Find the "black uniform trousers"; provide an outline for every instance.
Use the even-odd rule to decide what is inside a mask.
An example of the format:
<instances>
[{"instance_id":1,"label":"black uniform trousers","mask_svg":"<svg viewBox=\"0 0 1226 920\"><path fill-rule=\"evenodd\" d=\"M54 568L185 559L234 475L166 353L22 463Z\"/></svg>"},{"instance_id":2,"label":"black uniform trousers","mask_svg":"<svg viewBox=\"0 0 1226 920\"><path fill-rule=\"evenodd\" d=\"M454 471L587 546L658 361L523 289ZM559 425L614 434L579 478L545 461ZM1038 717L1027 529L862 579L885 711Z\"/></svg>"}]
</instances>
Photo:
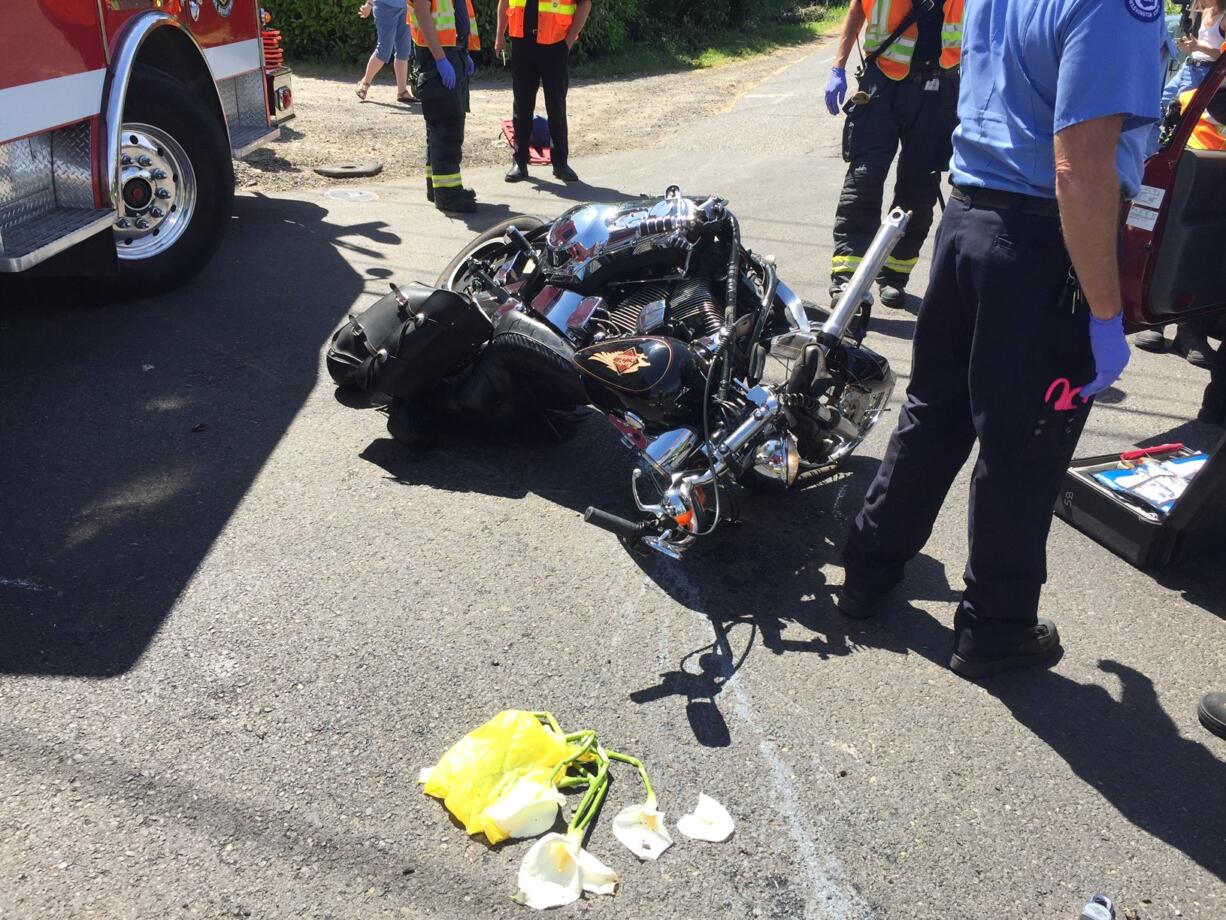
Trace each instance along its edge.
<instances>
[{"instance_id":1,"label":"black uniform trousers","mask_svg":"<svg viewBox=\"0 0 1226 920\"><path fill-rule=\"evenodd\" d=\"M1202 407L1209 412L1218 416L1226 416L1226 342L1218 347L1210 372L1210 382L1203 393Z\"/></svg>"},{"instance_id":2,"label":"black uniform trousers","mask_svg":"<svg viewBox=\"0 0 1226 920\"><path fill-rule=\"evenodd\" d=\"M516 141L515 162L526 167L529 159L529 146L538 90L543 88L545 104L551 140L551 159L554 166L567 165L569 152L566 101L569 84L569 49L565 41L544 45L538 43L534 37L510 39L512 53L511 62L513 97L513 124Z\"/></svg>"},{"instance_id":3,"label":"black uniform trousers","mask_svg":"<svg viewBox=\"0 0 1226 920\"><path fill-rule=\"evenodd\" d=\"M849 165L835 216L832 282L839 286L852 276L880 226L885 183L892 163L901 145L892 205L913 212L908 226L878 278L884 282L904 287L930 229L939 189L940 173L948 168L952 152L952 135L957 123L958 71L915 71L899 82L891 79L871 64L859 82L859 90L870 94L870 101L852 108L846 118L843 136L843 158Z\"/></svg>"},{"instance_id":4,"label":"black uniform trousers","mask_svg":"<svg viewBox=\"0 0 1226 920\"><path fill-rule=\"evenodd\" d=\"M953 481L979 440L969 495L969 553L965 571L966 588L955 618L960 651L1000 652L1036 621L1041 586L1046 579L1046 540L1059 487L1090 409L1073 391L1094 378L1094 363L1089 341L1089 309L1077 294L1057 217L1021 213L1022 196L1010 196L1018 204L1006 209L977 208L952 197L938 232L930 283L917 317L909 388L900 418L843 553L848 577L864 584L901 577L903 564L922 550Z\"/></svg>"},{"instance_id":5,"label":"black uniform trousers","mask_svg":"<svg viewBox=\"0 0 1226 920\"><path fill-rule=\"evenodd\" d=\"M437 64L428 48L418 48L417 92L426 124L426 166L427 176L434 190L462 188L461 167L466 115L469 110L469 86L467 70L467 51L451 46L444 51L456 72L455 89L449 90L442 83Z\"/></svg>"}]
</instances>

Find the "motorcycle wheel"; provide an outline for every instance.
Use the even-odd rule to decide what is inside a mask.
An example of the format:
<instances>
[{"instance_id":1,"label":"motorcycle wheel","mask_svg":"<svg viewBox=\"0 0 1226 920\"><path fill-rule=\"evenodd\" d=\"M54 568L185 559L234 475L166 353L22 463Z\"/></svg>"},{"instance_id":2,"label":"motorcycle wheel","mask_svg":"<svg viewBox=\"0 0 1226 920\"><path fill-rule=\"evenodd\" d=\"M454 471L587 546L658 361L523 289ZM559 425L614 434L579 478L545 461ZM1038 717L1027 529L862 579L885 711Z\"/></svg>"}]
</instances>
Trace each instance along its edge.
<instances>
[{"instance_id":1,"label":"motorcycle wheel","mask_svg":"<svg viewBox=\"0 0 1226 920\"><path fill-rule=\"evenodd\" d=\"M438 276L435 286L444 289L463 293L471 280L466 272L468 262L475 257L485 259L497 257L500 250L505 251L507 247L504 238L508 229L513 226L526 233L544 226L545 222L539 218L528 215L517 215L509 218L493 226L478 236L456 255Z\"/></svg>"}]
</instances>

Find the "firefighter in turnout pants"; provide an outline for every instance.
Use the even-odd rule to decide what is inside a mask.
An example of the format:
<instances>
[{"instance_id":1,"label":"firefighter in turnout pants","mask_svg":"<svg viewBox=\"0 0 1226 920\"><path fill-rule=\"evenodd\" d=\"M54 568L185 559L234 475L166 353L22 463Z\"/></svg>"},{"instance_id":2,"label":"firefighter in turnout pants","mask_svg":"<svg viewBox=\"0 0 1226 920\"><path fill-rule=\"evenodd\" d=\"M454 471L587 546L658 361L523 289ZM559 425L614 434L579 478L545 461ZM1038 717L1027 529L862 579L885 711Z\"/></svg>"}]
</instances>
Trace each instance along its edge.
<instances>
[{"instance_id":1,"label":"firefighter in turnout pants","mask_svg":"<svg viewBox=\"0 0 1226 920\"><path fill-rule=\"evenodd\" d=\"M961 54L963 0L894 0L860 0L852 3L845 18L825 96L828 111L836 116L843 105L848 87L845 66L863 26L865 65L859 76L859 90L847 105L842 154L849 166L835 217L830 293L835 299L853 274L880 225L884 186L891 164L901 145L892 205L913 212L906 231L878 276L881 302L891 307L903 307L907 282L929 230L939 191L940 173L948 168L951 155L951 136L957 122L958 70Z\"/></svg>"},{"instance_id":2,"label":"firefighter in turnout pants","mask_svg":"<svg viewBox=\"0 0 1226 920\"><path fill-rule=\"evenodd\" d=\"M578 176L569 165L568 131L566 101L569 82L569 54L586 23L591 9L591 0L498 0L495 54L503 53L505 36L509 34L512 48L511 67L513 83L513 120L516 145L514 164L504 178L510 183L528 179L529 146L538 89L543 87L551 141L551 155L553 175L565 182L578 182Z\"/></svg>"},{"instance_id":3,"label":"firefighter in turnout pants","mask_svg":"<svg viewBox=\"0 0 1226 920\"><path fill-rule=\"evenodd\" d=\"M458 5L452 0L412 0L409 15L412 37L417 50L418 94L426 123L427 145L426 168L426 195L440 211L470 214L476 210L475 192L463 187L460 168L466 117L469 107L469 78L475 66L468 52L480 48L475 14L470 0L462 0Z\"/></svg>"}]
</instances>

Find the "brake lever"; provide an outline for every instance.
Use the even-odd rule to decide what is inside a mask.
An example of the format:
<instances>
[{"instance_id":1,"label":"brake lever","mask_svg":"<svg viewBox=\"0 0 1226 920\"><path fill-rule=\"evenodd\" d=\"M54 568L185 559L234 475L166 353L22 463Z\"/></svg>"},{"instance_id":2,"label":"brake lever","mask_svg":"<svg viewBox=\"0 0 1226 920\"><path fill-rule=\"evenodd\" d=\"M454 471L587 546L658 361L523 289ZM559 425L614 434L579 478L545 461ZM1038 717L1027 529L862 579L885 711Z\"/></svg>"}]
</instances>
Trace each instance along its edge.
<instances>
[{"instance_id":1,"label":"brake lever","mask_svg":"<svg viewBox=\"0 0 1226 920\"><path fill-rule=\"evenodd\" d=\"M638 509L643 512L655 515L659 519L666 516L662 505L658 504L647 504L642 501L639 494L638 484L642 474L642 470L637 468L632 471L631 489L633 498Z\"/></svg>"}]
</instances>

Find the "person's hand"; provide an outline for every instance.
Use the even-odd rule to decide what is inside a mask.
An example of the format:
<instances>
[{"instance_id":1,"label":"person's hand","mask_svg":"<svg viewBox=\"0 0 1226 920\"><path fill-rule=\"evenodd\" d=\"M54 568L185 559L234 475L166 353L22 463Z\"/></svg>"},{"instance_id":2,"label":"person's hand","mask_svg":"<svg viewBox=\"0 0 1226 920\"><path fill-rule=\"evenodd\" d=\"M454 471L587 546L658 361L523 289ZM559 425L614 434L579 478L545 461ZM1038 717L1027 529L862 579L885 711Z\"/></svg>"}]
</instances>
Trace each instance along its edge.
<instances>
[{"instance_id":1,"label":"person's hand","mask_svg":"<svg viewBox=\"0 0 1226 920\"><path fill-rule=\"evenodd\" d=\"M569 33L569 31L564 39L568 49L572 49L578 40L579 36L577 33Z\"/></svg>"},{"instance_id":2,"label":"person's hand","mask_svg":"<svg viewBox=\"0 0 1226 920\"><path fill-rule=\"evenodd\" d=\"M370 3L366 2L361 5L358 9L358 14L361 18L366 19L371 15L372 7Z\"/></svg>"},{"instance_id":3,"label":"person's hand","mask_svg":"<svg viewBox=\"0 0 1226 920\"><path fill-rule=\"evenodd\" d=\"M457 77L455 70L450 60L446 56L436 60L436 65L442 82L445 88L449 90L454 90L456 85Z\"/></svg>"},{"instance_id":4,"label":"person's hand","mask_svg":"<svg viewBox=\"0 0 1226 920\"><path fill-rule=\"evenodd\" d=\"M1196 50L1198 45L1197 39L1190 35L1186 35L1179 38L1176 43L1180 51L1184 53L1190 53Z\"/></svg>"},{"instance_id":5,"label":"person's hand","mask_svg":"<svg viewBox=\"0 0 1226 920\"><path fill-rule=\"evenodd\" d=\"M1122 314L1117 314L1113 319L1103 320L1091 314L1089 321L1090 341L1095 364L1096 375L1093 380L1082 388L1080 396L1085 401L1112 385L1120 376L1130 359L1130 349L1125 337Z\"/></svg>"},{"instance_id":6,"label":"person's hand","mask_svg":"<svg viewBox=\"0 0 1226 920\"><path fill-rule=\"evenodd\" d=\"M839 67L832 67L831 74L825 89L825 103L830 115L838 115L845 99L847 88L847 81L845 68Z\"/></svg>"},{"instance_id":7,"label":"person's hand","mask_svg":"<svg viewBox=\"0 0 1226 920\"><path fill-rule=\"evenodd\" d=\"M500 57L505 53L506 45L506 39L504 34L499 34L496 38L494 43L493 50L496 57Z\"/></svg>"},{"instance_id":8,"label":"person's hand","mask_svg":"<svg viewBox=\"0 0 1226 920\"><path fill-rule=\"evenodd\" d=\"M466 55L466 73L470 76L475 72L475 62L471 55Z\"/></svg>"}]
</instances>

